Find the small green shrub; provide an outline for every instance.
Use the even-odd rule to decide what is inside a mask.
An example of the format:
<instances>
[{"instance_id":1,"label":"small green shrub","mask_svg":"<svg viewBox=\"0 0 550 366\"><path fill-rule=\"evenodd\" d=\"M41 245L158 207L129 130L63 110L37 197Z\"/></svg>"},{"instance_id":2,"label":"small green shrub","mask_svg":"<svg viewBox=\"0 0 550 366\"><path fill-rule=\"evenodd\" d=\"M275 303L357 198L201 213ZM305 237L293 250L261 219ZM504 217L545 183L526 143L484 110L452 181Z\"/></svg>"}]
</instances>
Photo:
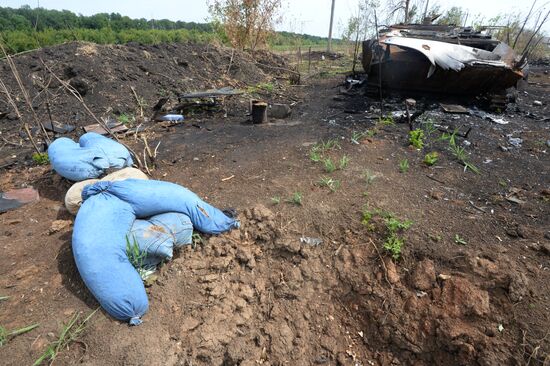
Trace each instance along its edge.
<instances>
[{"instance_id":1,"label":"small green shrub","mask_svg":"<svg viewBox=\"0 0 550 366\"><path fill-rule=\"evenodd\" d=\"M422 149L424 145L424 131L420 129L415 129L417 130L410 131L409 134L409 143L413 146L418 149Z\"/></svg>"},{"instance_id":2,"label":"small green shrub","mask_svg":"<svg viewBox=\"0 0 550 366\"><path fill-rule=\"evenodd\" d=\"M271 202L275 205L276 205L280 204L281 200L281 197L279 196L273 196L275 197L271 197Z\"/></svg>"},{"instance_id":3,"label":"small green shrub","mask_svg":"<svg viewBox=\"0 0 550 366\"><path fill-rule=\"evenodd\" d=\"M49 157L47 153L46 152L42 153L35 153L37 152L33 153L32 158L33 162L39 165L44 165L49 164Z\"/></svg>"},{"instance_id":4,"label":"small green shrub","mask_svg":"<svg viewBox=\"0 0 550 366\"><path fill-rule=\"evenodd\" d=\"M394 234L391 235L387 237L383 247L388 251L394 260L398 260L400 258L404 244L404 239L401 238Z\"/></svg>"},{"instance_id":5,"label":"small green shrub","mask_svg":"<svg viewBox=\"0 0 550 366\"><path fill-rule=\"evenodd\" d=\"M424 158L424 163L429 166L433 166L438 160L438 159L439 156L437 152L431 152L427 154L426 154Z\"/></svg>"}]
</instances>

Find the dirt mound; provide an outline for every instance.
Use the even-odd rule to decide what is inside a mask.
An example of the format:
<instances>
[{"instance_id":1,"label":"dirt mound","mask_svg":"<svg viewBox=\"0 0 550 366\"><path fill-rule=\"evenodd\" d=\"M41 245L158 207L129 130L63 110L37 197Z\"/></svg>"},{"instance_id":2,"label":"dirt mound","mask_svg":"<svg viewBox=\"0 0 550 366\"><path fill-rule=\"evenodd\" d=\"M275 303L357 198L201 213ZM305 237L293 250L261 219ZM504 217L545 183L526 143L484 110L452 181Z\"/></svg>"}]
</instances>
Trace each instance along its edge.
<instances>
[{"instance_id":1,"label":"dirt mound","mask_svg":"<svg viewBox=\"0 0 550 366\"><path fill-rule=\"evenodd\" d=\"M43 65L43 61L58 76L76 89L94 113L106 117L123 113L135 115L140 108L130 87L134 88L147 116L151 114L150 108L162 97L169 97L175 100L183 93L225 87L243 88L270 80L273 76L284 73L286 63L283 58L266 52L249 53L236 51L220 46L204 44L175 44L143 45L132 43L125 45L99 45L87 43L75 42L31 52L15 57L14 62L33 101L33 105L40 120L46 121L51 117L55 121L81 126L95 122L83 112L83 108L60 84ZM17 101L18 107L29 121L31 116L6 60L0 62L3 80ZM0 98L0 129L6 134L19 129L15 114L3 94Z\"/></svg>"}]
</instances>

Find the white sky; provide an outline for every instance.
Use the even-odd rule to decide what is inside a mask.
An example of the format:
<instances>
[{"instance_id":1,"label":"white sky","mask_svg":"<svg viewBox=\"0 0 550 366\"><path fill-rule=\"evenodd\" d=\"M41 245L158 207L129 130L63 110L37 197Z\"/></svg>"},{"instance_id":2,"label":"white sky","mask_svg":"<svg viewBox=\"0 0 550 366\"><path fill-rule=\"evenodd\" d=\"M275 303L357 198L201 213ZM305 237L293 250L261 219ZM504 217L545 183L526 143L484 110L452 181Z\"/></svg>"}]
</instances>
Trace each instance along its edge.
<instances>
[{"instance_id":1,"label":"white sky","mask_svg":"<svg viewBox=\"0 0 550 366\"><path fill-rule=\"evenodd\" d=\"M0 0L0 6L17 8L24 4L35 8L39 2L40 6L49 9L68 10L85 15L90 15L102 12L110 13L114 12L134 18L149 18L202 22L208 18L208 11L206 0L157 0L153 1L139 0ZM327 36L330 13L331 0L282 0L285 2L283 23L277 29L322 36ZM439 3L444 10L453 6L459 6L469 11L471 20L475 14L481 14L488 19L503 13L515 13L527 14L532 1L502 0L430 0L430 3ZM335 23L335 36L340 36L342 27L357 8L358 0L336 0ZM545 26L544 31L550 33L550 23ZM537 1L541 4L549 4L550 2L542 0Z\"/></svg>"}]
</instances>

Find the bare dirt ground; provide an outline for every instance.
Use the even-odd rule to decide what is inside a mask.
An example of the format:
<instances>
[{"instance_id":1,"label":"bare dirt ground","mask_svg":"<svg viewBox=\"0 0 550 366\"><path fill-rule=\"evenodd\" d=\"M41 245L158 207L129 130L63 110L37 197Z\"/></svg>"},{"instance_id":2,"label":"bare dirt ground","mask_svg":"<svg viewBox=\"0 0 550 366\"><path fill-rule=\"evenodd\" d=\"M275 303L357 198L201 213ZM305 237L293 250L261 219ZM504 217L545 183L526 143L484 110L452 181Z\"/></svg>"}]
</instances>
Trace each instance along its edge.
<instances>
[{"instance_id":1,"label":"bare dirt ground","mask_svg":"<svg viewBox=\"0 0 550 366\"><path fill-rule=\"evenodd\" d=\"M465 145L462 137L457 140L480 173L466 172L435 131L422 152L409 146L407 124L377 123L370 108L380 108L376 100L366 99L361 88L340 94L343 77L329 72L304 81L306 86L290 86L283 76L262 68L221 78L230 63L231 51L196 46L158 46L164 52L178 53L192 71L180 72L164 64L156 50L144 49L153 60L150 64L141 56L127 63L114 61L140 46L93 47L88 61L71 55L86 45L74 44L40 52L59 71L81 61L84 75L94 66L95 80L90 76L64 75L64 79L85 78L90 91L84 98L97 114L136 113L136 103L128 87L133 85L150 108L162 95L183 91L222 86L249 87L266 100L296 102L290 118L251 126L245 115L250 94L228 101L228 114L196 114L178 126L154 125L147 131L151 146L161 141L154 178L180 183L218 207L236 207L243 228L185 249L161 269L158 280L148 288L150 309L140 327L129 327L98 311L78 341L60 353L54 364L121 365L548 365L550 361L550 174L548 113L550 80L544 69L535 69L528 86L502 116L510 123L504 126L473 116L444 114L437 108L425 114L439 127L471 129ZM40 326L0 347L2 365L32 365L75 311L88 314L99 306L82 283L71 254L71 225L51 231L54 220L74 220L63 206L64 193L71 186L45 166L35 166L21 147L4 143L1 158L16 156L16 162L1 172L0 189L33 186L40 191L41 201L0 215L0 296L10 296L0 303L0 325L10 329L38 322ZM387 234L382 216L391 213L401 221L412 220L411 228L400 233L405 240L400 259L393 259L383 247ZM89 120L76 101L59 93L55 118L81 126ZM319 141L337 141L338 145L322 153L339 167L329 174L322 163L311 160L311 150ZM0 121L2 138L16 142L19 122L11 116ZM33 75L25 69L36 55L30 54L17 59L22 75ZM440 158L433 167L423 163L425 153L437 151ZM318 183L323 176L339 182L334 192ZM197 57L209 58L211 52L225 55L215 63L194 61ZM323 239L319 246L300 242L301 236ZM286 68L284 61L273 57L269 65ZM258 90L255 84L273 83L273 90ZM510 145L510 136L523 139L520 148ZM257 63L243 55L241 69ZM131 134L123 141L143 149ZM137 61L147 63L149 75L135 65ZM294 193L301 193L301 204L290 202ZM205 81L199 85L183 79L196 79L199 74ZM343 61L326 59L326 68ZM398 104L388 104L385 111L396 110ZM409 170L398 167L407 158ZM337 165L345 155L350 163ZM543 106L532 106L537 99Z\"/></svg>"}]
</instances>

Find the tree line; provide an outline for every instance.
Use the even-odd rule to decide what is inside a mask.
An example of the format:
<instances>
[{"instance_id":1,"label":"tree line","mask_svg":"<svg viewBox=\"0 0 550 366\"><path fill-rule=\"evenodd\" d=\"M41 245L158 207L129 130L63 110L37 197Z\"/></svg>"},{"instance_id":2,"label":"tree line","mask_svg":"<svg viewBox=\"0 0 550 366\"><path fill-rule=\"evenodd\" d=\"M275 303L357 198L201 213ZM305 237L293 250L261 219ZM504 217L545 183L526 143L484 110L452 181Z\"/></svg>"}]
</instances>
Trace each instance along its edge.
<instances>
[{"instance_id":1,"label":"tree line","mask_svg":"<svg viewBox=\"0 0 550 366\"><path fill-rule=\"evenodd\" d=\"M227 36L226 28L218 20L208 23L202 23L175 21L164 19L159 20L135 19L116 13L102 13L89 16L78 15L70 11L65 10L61 11L23 6L17 9L6 7L0 7L0 39L10 53L17 53L42 47L50 46L70 41L85 41L100 44L124 44L130 42L138 42L144 44L150 44L182 42L208 42L217 41L221 43L233 44L232 40ZM318 45L326 43L326 38L308 35L304 35L287 32L269 32L267 39L262 39L262 43L266 43L272 46Z\"/></svg>"}]
</instances>

